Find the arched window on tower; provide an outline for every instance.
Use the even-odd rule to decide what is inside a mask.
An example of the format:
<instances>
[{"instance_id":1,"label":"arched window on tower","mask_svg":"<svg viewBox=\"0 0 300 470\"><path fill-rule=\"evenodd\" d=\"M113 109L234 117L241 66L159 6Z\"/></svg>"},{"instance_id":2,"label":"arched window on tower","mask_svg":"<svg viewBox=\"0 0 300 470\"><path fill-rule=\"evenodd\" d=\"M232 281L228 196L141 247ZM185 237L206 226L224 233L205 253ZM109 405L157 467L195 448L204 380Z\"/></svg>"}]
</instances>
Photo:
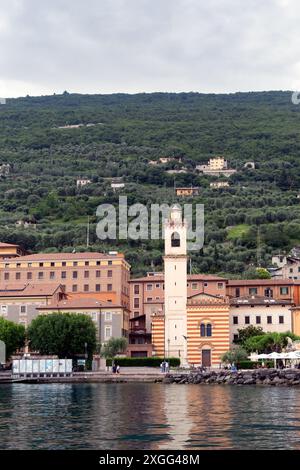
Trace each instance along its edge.
<instances>
[{"instance_id":1,"label":"arched window on tower","mask_svg":"<svg viewBox=\"0 0 300 470\"><path fill-rule=\"evenodd\" d=\"M174 232L171 237L171 246L174 247L180 247L180 236L178 232Z\"/></svg>"}]
</instances>

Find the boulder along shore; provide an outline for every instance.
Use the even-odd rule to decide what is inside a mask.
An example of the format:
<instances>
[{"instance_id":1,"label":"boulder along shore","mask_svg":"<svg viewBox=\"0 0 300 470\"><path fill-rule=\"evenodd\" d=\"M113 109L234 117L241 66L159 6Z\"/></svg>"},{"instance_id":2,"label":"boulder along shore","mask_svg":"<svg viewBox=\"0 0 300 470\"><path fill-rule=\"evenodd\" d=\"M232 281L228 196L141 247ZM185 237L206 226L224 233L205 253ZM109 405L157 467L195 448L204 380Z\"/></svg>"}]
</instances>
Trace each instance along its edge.
<instances>
[{"instance_id":1,"label":"boulder along shore","mask_svg":"<svg viewBox=\"0 0 300 470\"><path fill-rule=\"evenodd\" d=\"M169 374L163 379L163 383L190 384L208 384L241 385L262 385L285 386L296 386L300 385L300 370L296 369L257 369L255 370L241 370L236 372L223 370L218 371L195 372L188 374Z\"/></svg>"}]
</instances>

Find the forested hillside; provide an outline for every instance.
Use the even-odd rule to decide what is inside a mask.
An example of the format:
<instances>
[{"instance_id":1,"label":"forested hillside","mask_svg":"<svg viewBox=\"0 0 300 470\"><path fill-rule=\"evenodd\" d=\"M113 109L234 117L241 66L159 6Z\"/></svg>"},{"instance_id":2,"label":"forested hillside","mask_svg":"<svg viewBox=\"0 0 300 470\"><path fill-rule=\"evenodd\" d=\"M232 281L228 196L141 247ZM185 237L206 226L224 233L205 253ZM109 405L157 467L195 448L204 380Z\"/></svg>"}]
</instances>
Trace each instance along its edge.
<instances>
[{"instance_id":1,"label":"forested hillside","mask_svg":"<svg viewBox=\"0 0 300 470\"><path fill-rule=\"evenodd\" d=\"M115 249L124 251L132 266L133 273L139 275L150 269L159 270L162 265L162 242L100 242L96 236L96 207L103 202L117 203L120 194L127 195L129 203L175 202L174 186L200 186L200 195L183 201L205 203L205 245L203 250L191 253L193 272L222 273L241 276L252 265L270 266L272 252L285 251L300 243L300 178L300 106L292 105L290 92L240 93L229 95L206 95L194 93L171 94L165 93L130 95L79 95L66 93L45 97L12 99L0 107L0 164L11 164L9 175L0 177L0 241L21 243L29 251L68 251L85 249L87 220L90 215L90 249L104 251ZM200 175L194 167L217 155L223 155L237 172L228 179L230 188L212 189L209 185L216 177ZM110 186L111 178L122 177L126 187L114 193ZM181 157L181 164L177 159L164 165L152 165L148 162L167 156ZM89 178L92 183L77 189L76 182L78 178ZM167 170L178 170L186 167L187 173L169 174ZM243 168L247 161L255 162L256 169ZM16 225L18 221L22 224L29 221L37 223L27 227ZM79 127L64 127L77 124L84 124Z\"/></svg>"}]
</instances>

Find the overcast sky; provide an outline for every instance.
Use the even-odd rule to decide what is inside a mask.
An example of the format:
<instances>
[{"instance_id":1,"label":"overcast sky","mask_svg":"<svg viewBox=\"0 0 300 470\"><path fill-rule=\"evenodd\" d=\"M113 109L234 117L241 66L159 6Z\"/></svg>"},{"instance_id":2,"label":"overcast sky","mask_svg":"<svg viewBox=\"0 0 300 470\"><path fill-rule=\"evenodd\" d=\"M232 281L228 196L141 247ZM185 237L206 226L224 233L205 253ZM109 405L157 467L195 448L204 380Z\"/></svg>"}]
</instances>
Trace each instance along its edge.
<instances>
[{"instance_id":1,"label":"overcast sky","mask_svg":"<svg viewBox=\"0 0 300 470\"><path fill-rule=\"evenodd\" d=\"M6 97L60 93L64 91L90 93L171 91L228 92L253 90L300 89L300 0L0 0L0 97Z\"/></svg>"}]
</instances>

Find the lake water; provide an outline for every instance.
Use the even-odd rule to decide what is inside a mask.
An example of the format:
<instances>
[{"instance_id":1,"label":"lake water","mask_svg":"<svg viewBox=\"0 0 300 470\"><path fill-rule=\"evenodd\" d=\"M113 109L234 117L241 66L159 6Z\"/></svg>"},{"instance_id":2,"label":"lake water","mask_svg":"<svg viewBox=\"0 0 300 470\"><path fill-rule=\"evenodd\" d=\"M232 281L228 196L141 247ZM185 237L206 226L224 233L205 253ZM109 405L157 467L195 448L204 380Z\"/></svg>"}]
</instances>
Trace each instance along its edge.
<instances>
[{"instance_id":1,"label":"lake water","mask_svg":"<svg viewBox=\"0 0 300 470\"><path fill-rule=\"evenodd\" d=\"M214 449L300 449L300 388L200 385L134 384L44 384L40 385L15 384L0 386L0 449L101 449L105 450L144 449L150 450L183 449L189 450Z\"/></svg>"}]
</instances>

